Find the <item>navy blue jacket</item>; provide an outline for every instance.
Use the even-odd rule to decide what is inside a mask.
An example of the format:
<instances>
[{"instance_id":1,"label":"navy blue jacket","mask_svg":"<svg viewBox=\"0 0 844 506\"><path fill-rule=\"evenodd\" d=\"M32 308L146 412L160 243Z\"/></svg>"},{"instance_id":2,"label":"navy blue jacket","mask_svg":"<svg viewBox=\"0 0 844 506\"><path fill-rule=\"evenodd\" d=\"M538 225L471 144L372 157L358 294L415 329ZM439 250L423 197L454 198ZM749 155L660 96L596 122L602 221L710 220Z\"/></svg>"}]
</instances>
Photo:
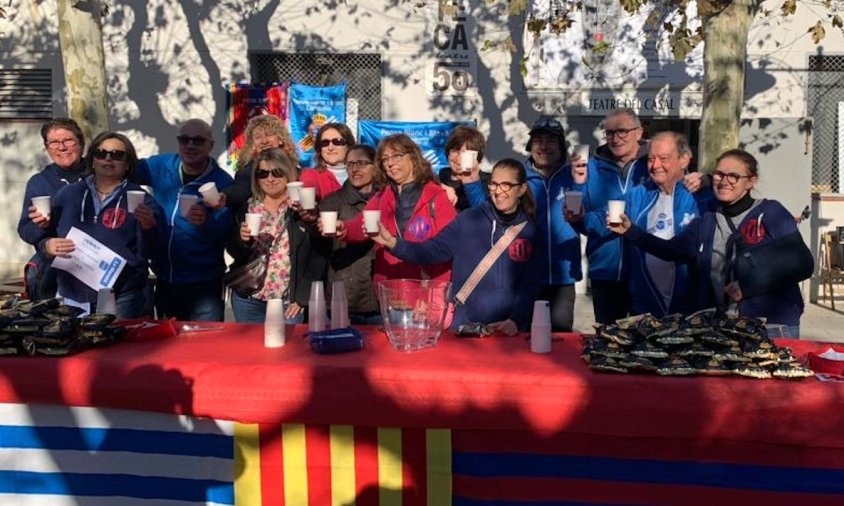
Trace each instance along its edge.
<instances>
[{"instance_id":1,"label":"navy blue jacket","mask_svg":"<svg viewBox=\"0 0 844 506\"><path fill-rule=\"evenodd\" d=\"M90 175L88 178L63 188L56 194L51 203L51 227L48 233L53 237L65 237L72 227L81 230L126 259L127 263L114 285L115 296L119 296L122 291L145 286L148 278L148 259L150 251L156 247L156 230L143 231L132 213L128 212L127 190L141 190L139 185L126 181L109 195L104 202L100 203ZM57 270L58 293L77 301L95 305L98 293L65 271ZM161 209L150 195L146 195L144 203L153 209L157 227L164 221Z\"/></svg>"},{"instance_id":2,"label":"navy blue jacket","mask_svg":"<svg viewBox=\"0 0 844 506\"><path fill-rule=\"evenodd\" d=\"M54 197L59 190L84 178L85 171L81 170L84 162L80 162L79 166L71 171L64 170L54 163L48 165L40 172L32 176L27 182L18 229L18 233L21 239L27 243L37 247L42 240L47 237L47 231L34 224L28 217L29 213L28 208L32 205L31 198L38 196L49 196Z\"/></svg>"},{"instance_id":3,"label":"navy blue jacket","mask_svg":"<svg viewBox=\"0 0 844 506\"><path fill-rule=\"evenodd\" d=\"M170 283L185 284L208 282L221 279L225 270L224 251L230 219L229 209L223 208L215 211L206 208L207 214L206 220L202 226L196 227L180 214L178 206L179 197L184 193L201 197L197 189L203 184L212 180L220 191L232 183L232 177L222 169L213 159L209 159L209 165L206 171L191 183L183 184L181 176L181 160L178 154L162 154L141 160L136 169L136 179L139 184L152 186L154 193L154 198L163 209L165 220L162 226L157 227L163 247L151 257L153 269L158 277Z\"/></svg>"},{"instance_id":4,"label":"navy blue jacket","mask_svg":"<svg viewBox=\"0 0 844 506\"><path fill-rule=\"evenodd\" d=\"M713 243L717 222L716 212L708 212L703 217L694 220L677 236L667 241L653 236L634 226L623 237L648 252L666 260L689 261L695 266L693 294L697 296L694 309L713 307L720 298L715 297L711 280ZM749 211L737 228L741 233L740 240L748 247L757 247L787 236L797 230L793 216L779 202L772 200L764 200ZM798 282L794 282L773 291L744 299L738 305L739 315L766 318L768 323L797 326L804 307ZM782 273L786 278L789 273Z\"/></svg>"},{"instance_id":5,"label":"navy blue jacket","mask_svg":"<svg viewBox=\"0 0 844 506\"><path fill-rule=\"evenodd\" d=\"M516 322L521 331L529 328L534 298L538 292L540 272L535 257L536 251L534 245L538 229L522 212L509 224L505 224L499 220L491 203L487 202L481 206L470 208L462 212L436 236L421 243L412 243L399 238L392 254L408 262L420 264L435 264L452 260L452 296L457 293L482 259L509 227L525 221L529 222L505 252L501 254L465 302L456 306L451 328L455 329L462 324L472 322L490 323L510 319Z\"/></svg>"},{"instance_id":6,"label":"navy blue jacket","mask_svg":"<svg viewBox=\"0 0 844 506\"><path fill-rule=\"evenodd\" d=\"M613 161L607 149L603 146L598 148L594 157L590 158L588 164L588 178L584 191L583 200L585 211L590 212L607 209L608 200L624 200L624 196L629 190L650 180L647 165L647 156L643 156L635 160L630 168L625 181L620 177L617 164ZM624 266L623 241L615 234L605 235L606 226L603 220L598 225L583 223L583 231L587 236L586 254L588 258L590 279L605 281L623 281L625 272Z\"/></svg>"},{"instance_id":7,"label":"navy blue jacket","mask_svg":"<svg viewBox=\"0 0 844 506\"><path fill-rule=\"evenodd\" d=\"M676 262L674 285L670 304L666 305L651 275L646 263L646 254L642 249L622 244L624 259L622 263L624 273L622 277L629 278L628 290L631 296L631 306L633 314L651 313L660 317L671 313L688 311L693 305L694 296L689 287L689 273L685 262ZM712 208L714 204L714 197L711 189L705 188L693 195L685 187L682 180L676 183L673 195L673 227L675 236L679 235L686 226ZM643 230L647 229L648 215L656 204L660 193L659 187L650 180L647 183L633 187L624 195L625 211L632 223ZM617 235L606 227L606 208L588 213L584 219L585 226L596 231L595 236L604 236Z\"/></svg>"}]
</instances>

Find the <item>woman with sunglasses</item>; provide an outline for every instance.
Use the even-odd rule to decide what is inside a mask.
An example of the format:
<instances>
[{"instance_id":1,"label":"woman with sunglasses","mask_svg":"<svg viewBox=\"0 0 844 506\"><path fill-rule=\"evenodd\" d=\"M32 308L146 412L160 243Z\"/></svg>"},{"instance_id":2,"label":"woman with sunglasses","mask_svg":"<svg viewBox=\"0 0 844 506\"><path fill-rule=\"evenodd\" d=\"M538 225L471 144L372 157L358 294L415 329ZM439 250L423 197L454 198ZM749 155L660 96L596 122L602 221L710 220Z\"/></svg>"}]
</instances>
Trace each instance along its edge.
<instances>
[{"instance_id":1,"label":"woman with sunglasses","mask_svg":"<svg viewBox=\"0 0 844 506\"><path fill-rule=\"evenodd\" d=\"M477 322L489 324L493 331L511 335L529 328L533 303L541 281L541 266L533 260L533 245L537 235L535 220L536 205L527 182L527 173L522 163L514 159L503 159L494 166L488 187L492 200L462 212L436 236L423 242L413 243L395 236L382 224L375 241L389 249L393 256L419 265L452 261L453 280L452 295L459 294L475 269L501 238L510 230L514 237L503 252L497 257L472 291L456 306L451 326L453 330L464 323Z\"/></svg>"},{"instance_id":2,"label":"woman with sunglasses","mask_svg":"<svg viewBox=\"0 0 844 506\"><path fill-rule=\"evenodd\" d=\"M355 145L355 138L349 127L341 123L325 123L317 133L315 143L315 167L302 170L301 179L305 187L311 187L316 189L316 200L320 201L340 189L347 177L345 160L349 147Z\"/></svg>"},{"instance_id":3,"label":"woman with sunglasses","mask_svg":"<svg viewBox=\"0 0 844 506\"><path fill-rule=\"evenodd\" d=\"M375 256L375 246L370 240L354 243L337 240L334 244L329 263L328 282L327 288L331 288L333 281L343 281L346 289L350 322L359 325L377 325L381 323L379 307L372 287L373 263ZM319 204L320 211L337 211L339 220L351 220L361 215L365 206L384 185L384 175L375 163L376 155L375 149L367 145L353 145L348 151L346 158L346 167L348 177L339 191L332 193Z\"/></svg>"},{"instance_id":4,"label":"woman with sunglasses","mask_svg":"<svg viewBox=\"0 0 844 506\"><path fill-rule=\"evenodd\" d=\"M411 138L404 134L395 134L382 139L377 149L375 160L387 177L387 183L383 190L368 201L363 210L380 210L380 217L390 234L397 235L410 242L422 242L435 236L454 219L457 215L445 192L435 180L431 165L423 156L421 149ZM451 273L448 261L426 266L404 261L379 246L376 250L373 287L377 290L378 282L388 279L432 279L449 281ZM362 214L350 220L338 221L336 238L352 243L360 243L370 240L364 230Z\"/></svg>"},{"instance_id":5,"label":"woman with sunglasses","mask_svg":"<svg viewBox=\"0 0 844 506\"><path fill-rule=\"evenodd\" d=\"M250 119L244 132L244 145L237 153L237 163L234 183L226 188L223 193L225 199L219 206L225 205L233 209L241 207L252 194L252 181L254 161L255 157L264 150L275 148L281 148L298 165L295 148L288 130L279 116L265 114L256 116Z\"/></svg>"},{"instance_id":6,"label":"woman with sunglasses","mask_svg":"<svg viewBox=\"0 0 844 506\"><path fill-rule=\"evenodd\" d=\"M287 193L287 183L297 180L296 161L285 152L277 147L260 152L255 158L255 168L252 181L252 196L239 208L233 211L233 226L227 249L234 260L232 268L243 265L251 260L257 254L267 254L268 258L266 276L262 287L254 293L232 293L232 307L236 321L251 323L264 322L267 300L277 298L284 299L285 317L289 323L300 323L304 321L304 311L307 306L311 282L324 279L331 245L330 241L309 232L307 226L289 204ZM256 213L261 215L259 234L253 238L245 221L246 213Z\"/></svg>"},{"instance_id":7,"label":"woman with sunglasses","mask_svg":"<svg viewBox=\"0 0 844 506\"><path fill-rule=\"evenodd\" d=\"M813 269L810 252L804 263L795 262L785 265L771 257L770 262L777 264L776 272L763 276L757 275L741 278L735 267L737 252L769 247L772 243L788 241L789 248L807 248L800 238L795 244L787 239L799 237L795 220L791 213L775 200L752 198L751 191L758 182L758 162L752 155L740 149L732 149L720 155L712 174L714 191L721 207L694 220L678 235L668 240L658 238L633 225L628 217L623 215L621 224L607 227L646 251L665 260L690 262L697 270L697 309L718 306L735 315L766 318L767 323L787 326L789 337L799 338L799 321L803 311L803 301L798 283L810 276ZM760 273L770 269L760 264L758 268Z\"/></svg>"},{"instance_id":8,"label":"woman with sunglasses","mask_svg":"<svg viewBox=\"0 0 844 506\"><path fill-rule=\"evenodd\" d=\"M103 132L94 139L84 159L91 175L60 190L53 199L51 213L51 238L44 240L44 249L49 256L71 257L75 249L74 240L65 238L72 227L80 230L124 258L126 263L113 285L118 318L124 319L141 317L147 305L145 296L148 276L148 256L157 246L156 224L164 221L162 210L149 194L143 193L143 202L130 212L128 205L128 191L143 191L140 186L128 180L139 161L134 146L126 136L113 132ZM58 270L58 295L65 304L81 307L92 313L96 312L97 291L65 271Z\"/></svg>"}]
</instances>

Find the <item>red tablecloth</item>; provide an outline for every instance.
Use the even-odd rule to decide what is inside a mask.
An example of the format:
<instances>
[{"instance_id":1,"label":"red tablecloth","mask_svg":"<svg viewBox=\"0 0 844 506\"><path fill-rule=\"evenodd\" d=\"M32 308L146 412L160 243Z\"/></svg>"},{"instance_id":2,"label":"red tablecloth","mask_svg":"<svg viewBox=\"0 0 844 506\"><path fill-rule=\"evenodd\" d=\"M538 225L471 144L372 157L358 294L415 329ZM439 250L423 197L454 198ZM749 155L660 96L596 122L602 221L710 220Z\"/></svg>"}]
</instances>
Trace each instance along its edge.
<instances>
[{"instance_id":1,"label":"red tablecloth","mask_svg":"<svg viewBox=\"0 0 844 506\"><path fill-rule=\"evenodd\" d=\"M305 327L287 327L288 344L282 349L264 349L262 326L223 324L223 330L186 333L170 338L142 343L128 342L63 358L0 357L0 402L48 403L182 413L245 422L293 422L388 427L448 427L454 430L469 429L529 431L538 435L572 434L712 440L844 448L844 385L815 381L758 380L738 378L679 378L592 373L579 358L580 338L571 334L554 343L552 354L532 354L524 336L463 340L446 334L436 348L414 353L393 352L383 334L369 328L364 351L330 356L313 354L303 337ZM823 346L817 343L784 340L800 355Z\"/></svg>"}]
</instances>

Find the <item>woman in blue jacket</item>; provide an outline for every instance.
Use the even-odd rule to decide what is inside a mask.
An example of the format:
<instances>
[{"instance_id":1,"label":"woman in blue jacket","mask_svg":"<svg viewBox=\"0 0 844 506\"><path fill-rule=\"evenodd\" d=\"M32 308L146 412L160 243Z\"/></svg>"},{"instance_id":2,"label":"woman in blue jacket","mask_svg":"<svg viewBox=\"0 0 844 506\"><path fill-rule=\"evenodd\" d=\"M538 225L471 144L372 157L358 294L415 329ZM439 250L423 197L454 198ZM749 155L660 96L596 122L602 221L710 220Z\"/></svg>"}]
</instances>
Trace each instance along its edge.
<instances>
[{"instance_id":1,"label":"woman in blue jacket","mask_svg":"<svg viewBox=\"0 0 844 506\"><path fill-rule=\"evenodd\" d=\"M733 314L765 318L768 323L786 325L791 337L799 337L799 321L803 311L803 301L798 283L810 276L813 269L810 252L802 262L777 263L776 272L741 278L735 267L738 250L751 253L774 243L784 244L784 239L795 248L808 249L799 238L795 244L788 240L797 236L797 227L793 216L778 201L752 198L750 191L758 182L758 163L752 155L740 149L734 149L721 154L712 175L715 195L720 203L720 208L692 221L681 234L669 240L660 239L631 224L630 219L623 215L621 225L609 227L616 233L623 234L624 238L648 252L667 260L683 260L692 262L696 269L697 297L697 308L718 306ZM758 265L759 273L770 270L770 266Z\"/></svg>"},{"instance_id":2,"label":"woman in blue jacket","mask_svg":"<svg viewBox=\"0 0 844 506\"><path fill-rule=\"evenodd\" d=\"M409 262L421 264L432 264L452 261L452 294L458 293L475 268L509 228L524 224L507 250L500 255L464 302L456 305L452 329L469 322L488 323L493 330L510 335L529 327L533 302L541 280L541 268L532 258L537 231L534 221L535 204L529 187L525 168L517 159L503 159L494 166L488 186L492 201L462 212L436 236L421 243L411 243L391 235L383 225L375 241L391 249L393 255Z\"/></svg>"},{"instance_id":3,"label":"woman in blue jacket","mask_svg":"<svg viewBox=\"0 0 844 506\"><path fill-rule=\"evenodd\" d=\"M85 163L93 175L60 189L53 200L50 218L50 238L42 240L44 251L51 257L60 256L65 257L72 256L76 246L73 240L66 237L71 228L79 229L124 258L126 263L113 285L118 318L136 318L142 316L147 305L145 297L148 275L148 260L150 252L156 247L156 226L164 222L161 209L150 195L144 194L144 202L133 211L129 212L127 191L143 191L139 185L128 181L138 161L135 149L127 136L113 132L103 132L94 139L85 157ZM57 271L58 296L67 304L81 307L95 313L98 292L66 271Z\"/></svg>"}]
</instances>

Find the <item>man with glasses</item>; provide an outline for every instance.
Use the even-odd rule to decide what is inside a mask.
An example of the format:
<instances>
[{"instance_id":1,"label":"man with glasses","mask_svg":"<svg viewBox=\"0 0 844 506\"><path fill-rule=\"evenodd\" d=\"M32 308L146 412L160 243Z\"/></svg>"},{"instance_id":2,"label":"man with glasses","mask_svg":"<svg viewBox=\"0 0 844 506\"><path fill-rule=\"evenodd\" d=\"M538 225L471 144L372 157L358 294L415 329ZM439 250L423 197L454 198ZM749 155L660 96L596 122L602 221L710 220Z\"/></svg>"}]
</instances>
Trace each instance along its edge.
<instances>
[{"instance_id":1,"label":"man with glasses","mask_svg":"<svg viewBox=\"0 0 844 506\"><path fill-rule=\"evenodd\" d=\"M605 118L602 124L607 143L598 147L589 165L583 199L585 210L589 212L606 209L609 200L624 200L628 190L649 180L648 160L648 146L643 140L643 128L636 112L627 107L611 111ZM605 226L602 222L599 228L584 226L584 232L588 237L586 250L589 264L589 275L595 320L600 323L610 323L629 314L631 308L628 290L628 267L625 263L622 240L618 237L605 235ZM701 186L701 175L691 175L684 183L689 191L697 191Z\"/></svg>"},{"instance_id":2,"label":"man with glasses","mask_svg":"<svg viewBox=\"0 0 844 506\"><path fill-rule=\"evenodd\" d=\"M564 218L562 208L565 192L573 187L572 174L570 170L561 170L566 163L567 143L562 125L556 119L539 119L531 128L526 149L530 154L525 163L528 184L536 201L536 219L538 230L536 248L532 261L541 262L545 272L538 299L549 301L553 331L570 332L573 326L575 293L574 283L582 278L580 236Z\"/></svg>"},{"instance_id":3,"label":"man with glasses","mask_svg":"<svg viewBox=\"0 0 844 506\"><path fill-rule=\"evenodd\" d=\"M46 231L50 224L49 217L38 212L32 202L33 197L45 196L54 197L58 190L85 177L86 169L82 157L85 142L82 130L74 120L69 118L57 118L44 123L41 128L41 136L51 163L30 178L27 182L23 204L18 226L18 233L21 239L35 247L35 253L25 267L25 281L31 300L41 300L55 297L57 288L55 273L50 266L51 260L43 249L42 241L48 237Z\"/></svg>"},{"instance_id":4,"label":"man with glasses","mask_svg":"<svg viewBox=\"0 0 844 506\"><path fill-rule=\"evenodd\" d=\"M685 136L671 131L657 133L648 144L647 165L650 177L645 183L628 189L623 198L626 204L624 212L632 222L647 232L663 239L670 239L679 234L694 219L701 216L711 208L714 202L712 191L707 188L692 194L683 184L684 175L692 157L692 152ZM626 277L630 280L626 288L630 298L632 314L651 313L658 317L694 309L695 294L689 288L689 275L687 264L663 260L647 253L639 248L623 245ZM602 208L586 215L583 226L596 236L611 237L615 235L607 227L607 216Z\"/></svg>"},{"instance_id":5,"label":"man with glasses","mask_svg":"<svg viewBox=\"0 0 844 506\"><path fill-rule=\"evenodd\" d=\"M156 200L163 209L167 220L161 228L163 249L152 254L152 267L157 277L155 303L159 317L172 317L186 321L222 321L224 317L223 289L222 278L225 268L223 252L230 220L228 208L212 209L204 205L198 190L204 183L213 182L219 191L232 183L232 178L210 156L214 143L211 127L201 119L190 119L180 126L177 138L179 148L177 154L160 154L140 161L136 173L137 182L151 186ZM194 200L192 205L179 203Z\"/></svg>"}]
</instances>

